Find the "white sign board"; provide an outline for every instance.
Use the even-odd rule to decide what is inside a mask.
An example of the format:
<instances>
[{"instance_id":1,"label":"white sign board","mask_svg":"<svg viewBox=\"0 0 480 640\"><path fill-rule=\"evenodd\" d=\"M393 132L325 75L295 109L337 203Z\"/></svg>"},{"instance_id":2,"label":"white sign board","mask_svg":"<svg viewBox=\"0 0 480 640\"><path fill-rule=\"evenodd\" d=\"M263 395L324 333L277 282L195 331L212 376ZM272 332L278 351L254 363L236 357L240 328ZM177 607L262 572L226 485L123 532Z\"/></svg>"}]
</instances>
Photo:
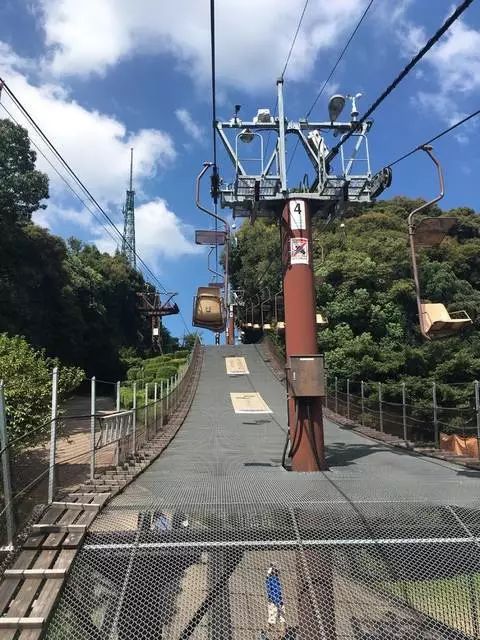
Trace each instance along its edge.
<instances>
[{"instance_id":1,"label":"white sign board","mask_svg":"<svg viewBox=\"0 0 480 640\"><path fill-rule=\"evenodd\" d=\"M290 261L292 265L297 264L309 264L309 252L308 239L296 237L290 239Z\"/></svg>"},{"instance_id":2,"label":"white sign board","mask_svg":"<svg viewBox=\"0 0 480 640\"><path fill-rule=\"evenodd\" d=\"M289 200L290 226L291 230L306 230L305 205L303 200Z\"/></svg>"}]
</instances>

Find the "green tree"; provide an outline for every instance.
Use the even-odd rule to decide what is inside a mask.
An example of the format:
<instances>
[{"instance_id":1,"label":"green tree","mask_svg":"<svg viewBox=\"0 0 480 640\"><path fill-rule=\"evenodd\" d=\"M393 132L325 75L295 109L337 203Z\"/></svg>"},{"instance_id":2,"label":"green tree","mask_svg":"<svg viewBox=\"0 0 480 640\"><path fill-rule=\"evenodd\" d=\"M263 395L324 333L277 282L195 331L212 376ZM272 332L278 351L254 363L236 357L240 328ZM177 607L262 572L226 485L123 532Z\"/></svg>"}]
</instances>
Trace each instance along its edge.
<instances>
[{"instance_id":1,"label":"green tree","mask_svg":"<svg viewBox=\"0 0 480 640\"><path fill-rule=\"evenodd\" d=\"M4 379L8 430L10 440L21 439L17 446L25 448L43 440L50 427L50 411L52 370L54 366L59 366L59 399L63 399L78 386L84 376L83 371L76 367L66 367L61 365L58 360L47 358L43 352L35 350L21 336L10 337L5 334L0 334L0 379Z\"/></svg>"},{"instance_id":2,"label":"green tree","mask_svg":"<svg viewBox=\"0 0 480 640\"><path fill-rule=\"evenodd\" d=\"M35 169L36 154L30 147L27 130L16 125L7 119L0 119L0 221L6 223L30 221L32 213L46 205L40 204L42 200L48 198L48 177Z\"/></svg>"}]
</instances>

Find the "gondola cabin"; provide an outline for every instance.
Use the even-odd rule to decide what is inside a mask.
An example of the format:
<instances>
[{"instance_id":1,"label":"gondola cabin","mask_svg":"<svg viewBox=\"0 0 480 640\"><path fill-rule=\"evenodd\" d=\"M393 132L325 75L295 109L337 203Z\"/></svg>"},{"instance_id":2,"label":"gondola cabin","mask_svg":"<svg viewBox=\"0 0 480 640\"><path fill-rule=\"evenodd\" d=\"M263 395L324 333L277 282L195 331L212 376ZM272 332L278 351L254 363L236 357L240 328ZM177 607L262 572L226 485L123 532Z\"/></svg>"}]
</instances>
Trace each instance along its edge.
<instances>
[{"instance_id":1,"label":"gondola cabin","mask_svg":"<svg viewBox=\"0 0 480 640\"><path fill-rule=\"evenodd\" d=\"M218 287L208 286L210 287L199 287L197 291L197 295L194 299L193 315L192 326L208 329L215 332L219 332L224 331L226 322L225 307L220 288Z\"/></svg>"}]
</instances>

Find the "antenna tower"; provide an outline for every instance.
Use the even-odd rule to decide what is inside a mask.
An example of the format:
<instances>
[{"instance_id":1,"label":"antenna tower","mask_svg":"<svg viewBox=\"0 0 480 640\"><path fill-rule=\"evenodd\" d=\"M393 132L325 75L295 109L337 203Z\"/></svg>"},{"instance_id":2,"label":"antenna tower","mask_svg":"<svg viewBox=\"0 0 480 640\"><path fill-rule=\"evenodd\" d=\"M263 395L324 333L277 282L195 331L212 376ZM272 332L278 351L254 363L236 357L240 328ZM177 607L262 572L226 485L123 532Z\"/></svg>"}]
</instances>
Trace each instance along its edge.
<instances>
[{"instance_id":1,"label":"antenna tower","mask_svg":"<svg viewBox=\"0 0 480 640\"><path fill-rule=\"evenodd\" d=\"M135 213L134 200L135 192L133 189L133 148L131 149L130 168L130 177L129 188L126 192L126 197L125 204L123 208L124 222L124 228L122 244L122 253L126 258L128 262L133 269L136 269L135 227Z\"/></svg>"}]
</instances>

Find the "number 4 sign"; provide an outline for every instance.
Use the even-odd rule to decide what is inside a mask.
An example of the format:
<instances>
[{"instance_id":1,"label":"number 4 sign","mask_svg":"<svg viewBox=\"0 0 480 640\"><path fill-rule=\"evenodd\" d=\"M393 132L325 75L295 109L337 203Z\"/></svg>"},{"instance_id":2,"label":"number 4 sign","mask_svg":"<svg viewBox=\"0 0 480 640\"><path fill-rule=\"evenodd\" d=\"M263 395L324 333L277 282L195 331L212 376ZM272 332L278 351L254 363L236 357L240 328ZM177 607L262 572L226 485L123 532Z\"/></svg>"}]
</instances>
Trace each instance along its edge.
<instances>
[{"instance_id":1,"label":"number 4 sign","mask_svg":"<svg viewBox=\"0 0 480 640\"><path fill-rule=\"evenodd\" d=\"M305 204L303 200L289 200L290 226L291 230L306 230L305 208Z\"/></svg>"}]
</instances>

